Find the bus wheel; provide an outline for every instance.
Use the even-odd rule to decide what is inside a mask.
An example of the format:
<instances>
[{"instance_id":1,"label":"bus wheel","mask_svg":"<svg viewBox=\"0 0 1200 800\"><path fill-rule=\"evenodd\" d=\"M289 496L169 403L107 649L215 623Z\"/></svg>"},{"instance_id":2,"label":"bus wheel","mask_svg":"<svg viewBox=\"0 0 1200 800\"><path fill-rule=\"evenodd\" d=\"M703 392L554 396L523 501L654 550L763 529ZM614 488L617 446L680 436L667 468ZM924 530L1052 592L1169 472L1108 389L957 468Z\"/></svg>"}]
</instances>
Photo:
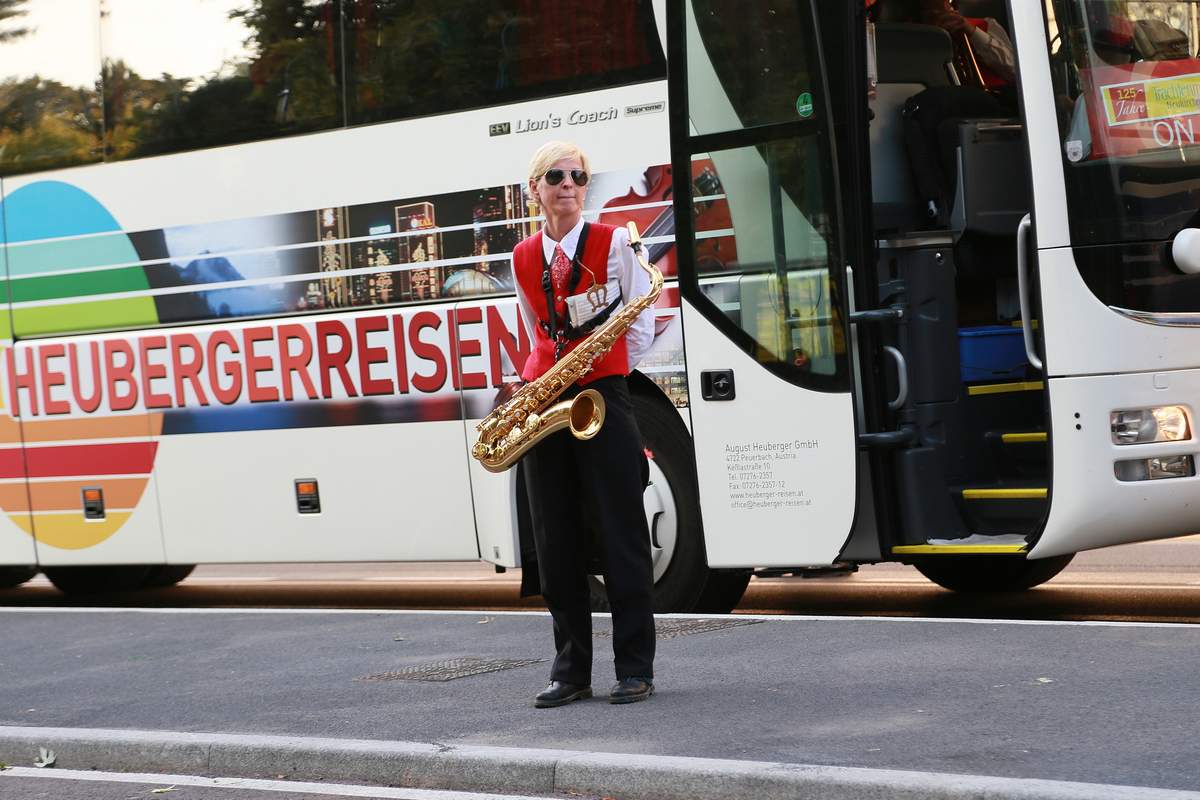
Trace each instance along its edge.
<instances>
[{"instance_id":1,"label":"bus wheel","mask_svg":"<svg viewBox=\"0 0 1200 800\"><path fill-rule=\"evenodd\" d=\"M656 613L685 612L696 609L710 575L704 551L698 493L694 473L691 441L675 409L660 398L634 392L632 397L635 414L650 464L650 484L645 490L643 498L651 538L654 584L653 608ZM609 610L603 582L591 576L593 608L600 611Z\"/></svg>"},{"instance_id":2,"label":"bus wheel","mask_svg":"<svg viewBox=\"0 0 1200 800\"><path fill-rule=\"evenodd\" d=\"M1072 561L1074 553L1061 556L1032 560L1019 556L1000 556L978 555L931 557L914 561L913 565L928 579L945 588L959 592L969 593L1022 591L1045 583L1062 571Z\"/></svg>"},{"instance_id":3,"label":"bus wheel","mask_svg":"<svg viewBox=\"0 0 1200 800\"><path fill-rule=\"evenodd\" d=\"M728 613L738 605L742 598L752 575L752 570L710 570L707 582L694 608L696 613L712 613L723 614Z\"/></svg>"},{"instance_id":4,"label":"bus wheel","mask_svg":"<svg viewBox=\"0 0 1200 800\"><path fill-rule=\"evenodd\" d=\"M188 565L155 565L151 567L143 585L144 588L163 588L173 586L187 578L195 569L197 565Z\"/></svg>"},{"instance_id":5,"label":"bus wheel","mask_svg":"<svg viewBox=\"0 0 1200 800\"><path fill-rule=\"evenodd\" d=\"M121 565L119 566L77 566L45 567L43 571L52 584L63 593L70 595L129 591L143 588L153 567L149 565Z\"/></svg>"},{"instance_id":6,"label":"bus wheel","mask_svg":"<svg viewBox=\"0 0 1200 800\"><path fill-rule=\"evenodd\" d=\"M0 589L13 588L21 585L29 580L37 574L37 568L30 566L5 566L0 568Z\"/></svg>"}]
</instances>

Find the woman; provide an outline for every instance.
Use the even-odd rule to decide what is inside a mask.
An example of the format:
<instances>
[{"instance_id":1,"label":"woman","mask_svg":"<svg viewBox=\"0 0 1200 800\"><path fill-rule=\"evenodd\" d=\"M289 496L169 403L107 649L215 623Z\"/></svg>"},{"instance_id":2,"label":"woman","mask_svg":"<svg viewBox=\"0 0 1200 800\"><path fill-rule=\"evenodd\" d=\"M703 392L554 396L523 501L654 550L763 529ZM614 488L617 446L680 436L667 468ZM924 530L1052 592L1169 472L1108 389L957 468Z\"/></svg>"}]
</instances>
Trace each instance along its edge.
<instances>
[{"instance_id":1,"label":"woman","mask_svg":"<svg viewBox=\"0 0 1200 800\"><path fill-rule=\"evenodd\" d=\"M588 579L589 529L595 532L612 613L616 682L608 698L612 703L643 701L653 693L654 623L652 613L652 562L642 499L645 463L625 376L653 343L653 313L643 313L606 355L596 360L592 371L562 395L564 399L579 393L582 384L600 392L606 403L606 421L594 439L579 442L565 430L544 439L522 460L530 501L541 592L552 616L556 653L549 686L535 697L535 707L554 707L591 696L592 636ZM534 347L522 370L522 378L529 382L541 376L629 299L646 294L650 279L637 263L625 229L582 220L590 172L587 156L574 144L549 141L534 154L530 165L528 191L546 216L543 230L519 243L512 254L519 306Z\"/></svg>"},{"instance_id":2,"label":"woman","mask_svg":"<svg viewBox=\"0 0 1200 800\"><path fill-rule=\"evenodd\" d=\"M995 18L968 19L952 7L949 0L921 0L921 23L939 26L951 33L961 33L967 37L985 74L984 77L989 89L1012 85L1016 80L1015 50L1008 33Z\"/></svg>"}]
</instances>

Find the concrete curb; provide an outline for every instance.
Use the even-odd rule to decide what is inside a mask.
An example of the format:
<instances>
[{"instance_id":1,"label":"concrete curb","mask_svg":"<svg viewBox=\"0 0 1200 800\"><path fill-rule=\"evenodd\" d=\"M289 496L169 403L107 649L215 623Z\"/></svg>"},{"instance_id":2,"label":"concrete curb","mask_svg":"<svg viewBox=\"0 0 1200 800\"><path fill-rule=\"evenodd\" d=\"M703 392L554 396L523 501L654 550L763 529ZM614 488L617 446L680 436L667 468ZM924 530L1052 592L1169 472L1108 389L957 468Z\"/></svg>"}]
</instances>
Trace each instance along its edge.
<instances>
[{"instance_id":1,"label":"concrete curb","mask_svg":"<svg viewBox=\"0 0 1200 800\"><path fill-rule=\"evenodd\" d=\"M281 776L297 780L325 780L405 787L523 794L576 793L609 795L625 800L879 800L1129 800L1200 800L1200 792L1068 782L728 760L368 740L202 733L0 726L0 762L18 766L31 765L41 747L56 752L56 766L68 769L169 773L254 778Z\"/></svg>"}]
</instances>

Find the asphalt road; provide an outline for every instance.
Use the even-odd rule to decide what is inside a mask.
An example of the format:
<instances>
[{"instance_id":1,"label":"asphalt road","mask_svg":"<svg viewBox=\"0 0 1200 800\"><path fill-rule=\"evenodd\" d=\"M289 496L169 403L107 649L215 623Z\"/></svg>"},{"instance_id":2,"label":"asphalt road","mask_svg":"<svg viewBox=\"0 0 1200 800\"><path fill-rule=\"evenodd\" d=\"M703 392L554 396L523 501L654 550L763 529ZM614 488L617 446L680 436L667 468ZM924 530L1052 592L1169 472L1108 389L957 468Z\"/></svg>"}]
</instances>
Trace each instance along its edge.
<instances>
[{"instance_id":1,"label":"asphalt road","mask_svg":"<svg viewBox=\"0 0 1200 800\"><path fill-rule=\"evenodd\" d=\"M416 618L388 614L341 617L244 614L146 616L4 612L0 607L6 642L0 653L0 724L251 732L437 740L503 745L555 744L562 724L577 725L572 747L896 768L1185 788L1200 787L1189 655L1198 643L1188 629L1033 627L906 622L774 622L660 643L660 694L625 721L604 704L583 704L562 716L533 716L527 702L544 678L544 663L437 685L363 678L429 659L459 656L543 657L545 618L506 617ZM1080 554L1069 568L1048 585L1015 596L967 597L942 590L902 564L873 565L841 576L754 579L739 613L1177 622L1200 623L1200 536ZM514 608L519 571L499 575L487 564L390 564L205 566L174 589L75 600L63 597L42 577L0 595L0 606L97 606L368 608ZM167 776L139 782L55 779L0 771L0 796L11 800L171 798L186 800L329 797L282 784L271 789L172 783ZM605 689L603 644L597 647L597 686ZM397 797L389 792L350 790L333 796Z\"/></svg>"},{"instance_id":2,"label":"asphalt road","mask_svg":"<svg viewBox=\"0 0 1200 800\"><path fill-rule=\"evenodd\" d=\"M1200 787L1200 758L1195 711L1200 699L1192 657L1200 643L1198 627L1126 624L728 618L711 623L660 617L655 696L634 706L613 706L598 698L559 709L534 710L531 695L545 684L552 638L546 615L357 611L89 611L11 609L0 612L5 638L0 654L0 725L237 733L398 740L454 745L554 748L595 752L701 757L1060 780L1185 789ZM448 680L413 680L413 672L446 679L449 659L514 659L510 668ZM594 685L603 693L613 678L607 620L597 617Z\"/></svg>"},{"instance_id":3,"label":"asphalt road","mask_svg":"<svg viewBox=\"0 0 1200 800\"><path fill-rule=\"evenodd\" d=\"M868 565L853 574L820 577L753 579L737 613L810 614L870 616L909 616L1200 622L1200 536L1083 552L1056 579L1032 591L1008 595L970 596L948 592L930 583L913 568L896 564ZM218 607L452 608L472 609L541 608L538 599L518 600L519 570L498 575L490 564L472 562L419 564L267 565L220 565L199 567L182 585L168 589L75 599L64 597L41 576L15 590L0 591L0 605L78 605Z\"/></svg>"}]
</instances>

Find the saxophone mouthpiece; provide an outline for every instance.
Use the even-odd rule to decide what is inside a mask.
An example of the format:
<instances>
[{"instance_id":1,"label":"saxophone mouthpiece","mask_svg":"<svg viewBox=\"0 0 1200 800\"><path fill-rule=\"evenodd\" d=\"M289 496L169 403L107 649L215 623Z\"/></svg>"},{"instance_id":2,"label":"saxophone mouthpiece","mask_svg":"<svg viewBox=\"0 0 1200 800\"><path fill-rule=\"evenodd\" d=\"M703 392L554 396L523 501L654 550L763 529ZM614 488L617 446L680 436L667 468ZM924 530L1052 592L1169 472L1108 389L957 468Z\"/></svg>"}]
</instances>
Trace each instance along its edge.
<instances>
[{"instance_id":1,"label":"saxophone mouthpiece","mask_svg":"<svg viewBox=\"0 0 1200 800\"><path fill-rule=\"evenodd\" d=\"M642 248L642 244L639 231L636 225L632 220L626 224L630 237L629 245L635 252L639 252Z\"/></svg>"}]
</instances>

